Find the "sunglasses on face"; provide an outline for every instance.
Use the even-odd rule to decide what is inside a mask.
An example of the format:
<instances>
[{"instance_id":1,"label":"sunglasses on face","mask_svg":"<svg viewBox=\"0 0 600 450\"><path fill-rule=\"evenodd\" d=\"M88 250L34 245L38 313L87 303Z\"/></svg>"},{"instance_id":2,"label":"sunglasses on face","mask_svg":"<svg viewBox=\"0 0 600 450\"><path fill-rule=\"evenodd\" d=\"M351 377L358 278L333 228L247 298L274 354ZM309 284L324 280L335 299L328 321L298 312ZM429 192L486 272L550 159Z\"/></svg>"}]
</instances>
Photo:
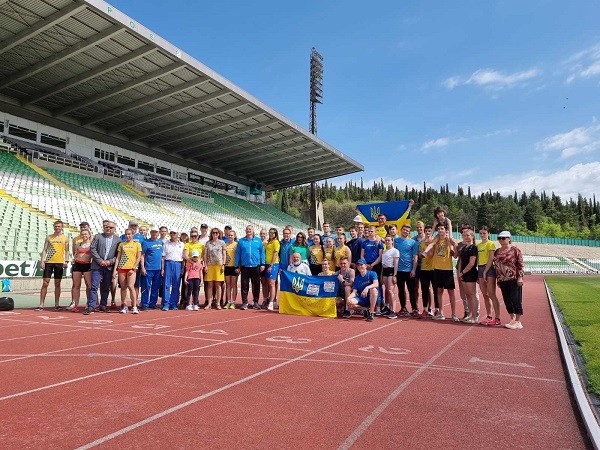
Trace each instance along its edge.
<instances>
[{"instance_id":1,"label":"sunglasses on face","mask_svg":"<svg viewBox=\"0 0 600 450\"><path fill-rule=\"evenodd\" d=\"M508 237L499 237L498 240L503 240L510 239Z\"/></svg>"}]
</instances>

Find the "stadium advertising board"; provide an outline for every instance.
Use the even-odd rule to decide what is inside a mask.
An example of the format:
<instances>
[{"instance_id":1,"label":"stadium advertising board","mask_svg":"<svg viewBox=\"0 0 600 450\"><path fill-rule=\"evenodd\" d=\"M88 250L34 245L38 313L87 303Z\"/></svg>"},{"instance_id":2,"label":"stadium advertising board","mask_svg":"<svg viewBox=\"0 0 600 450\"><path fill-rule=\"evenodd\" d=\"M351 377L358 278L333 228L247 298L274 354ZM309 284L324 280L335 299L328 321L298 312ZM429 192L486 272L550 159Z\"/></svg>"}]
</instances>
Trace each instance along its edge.
<instances>
[{"instance_id":1,"label":"stadium advertising board","mask_svg":"<svg viewBox=\"0 0 600 450\"><path fill-rule=\"evenodd\" d=\"M36 261L30 260L26 261L20 260L0 260L0 278L17 278L38 277L42 277L43 273L40 261ZM70 274L70 268L66 270Z\"/></svg>"}]
</instances>

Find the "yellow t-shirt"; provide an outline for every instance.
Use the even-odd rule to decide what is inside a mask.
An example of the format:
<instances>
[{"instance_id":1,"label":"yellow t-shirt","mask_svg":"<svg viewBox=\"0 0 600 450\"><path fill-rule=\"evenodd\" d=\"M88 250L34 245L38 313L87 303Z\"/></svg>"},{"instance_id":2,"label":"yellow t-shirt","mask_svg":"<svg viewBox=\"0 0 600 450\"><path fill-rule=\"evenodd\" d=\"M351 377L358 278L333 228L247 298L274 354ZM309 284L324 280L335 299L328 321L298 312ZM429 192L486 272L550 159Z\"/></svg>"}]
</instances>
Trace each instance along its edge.
<instances>
[{"instance_id":1,"label":"yellow t-shirt","mask_svg":"<svg viewBox=\"0 0 600 450\"><path fill-rule=\"evenodd\" d=\"M188 241L184 246L184 253L186 249L187 250L187 254L189 259L191 260L192 253L194 250L198 251L200 259L201 258L205 247L203 243L199 241L195 243Z\"/></svg>"},{"instance_id":2,"label":"yellow t-shirt","mask_svg":"<svg viewBox=\"0 0 600 450\"><path fill-rule=\"evenodd\" d=\"M225 265L228 267L234 267L235 261L235 254L237 246L237 242L235 241L229 241L226 245L226 258Z\"/></svg>"},{"instance_id":3,"label":"yellow t-shirt","mask_svg":"<svg viewBox=\"0 0 600 450\"><path fill-rule=\"evenodd\" d=\"M323 259L327 259L329 261L330 267L335 267L335 256L334 258L335 247L324 247L324 252Z\"/></svg>"},{"instance_id":4,"label":"yellow t-shirt","mask_svg":"<svg viewBox=\"0 0 600 450\"><path fill-rule=\"evenodd\" d=\"M375 229L375 234L383 239L386 237L388 232L385 226L377 226Z\"/></svg>"},{"instance_id":5,"label":"yellow t-shirt","mask_svg":"<svg viewBox=\"0 0 600 450\"><path fill-rule=\"evenodd\" d=\"M309 248L309 263L311 264L318 265L322 264L323 258L324 257L323 252L321 245L314 245L310 247Z\"/></svg>"},{"instance_id":6,"label":"yellow t-shirt","mask_svg":"<svg viewBox=\"0 0 600 450\"><path fill-rule=\"evenodd\" d=\"M477 264L480 266L485 266L489 259L489 251L494 251L496 248L494 242L489 240L486 242L481 242L476 245L478 251Z\"/></svg>"},{"instance_id":7,"label":"yellow t-shirt","mask_svg":"<svg viewBox=\"0 0 600 450\"><path fill-rule=\"evenodd\" d=\"M444 239L435 244L432 259L433 268L439 270L453 270L452 257L450 250L450 247L446 239Z\"/></svg>"},{"instance_id":8,"label":"yellow t-shirt","mask_svg":"<svg viewBox=\"0 0 600 450\"><path fill-rule=\"evenodd\" d=\"M135 266L138 254L140 254L142 250L140 242L135 241L129 242L123 242L119 243L119 249L121 253L120 258L118 262L117 269L131 269L135 268Z\"/></svg>"},{"instance_id":9,"label":"yellow t-shirt","mask_svg":"<svg viewBox=\"0 0 600 450\"><path fill-rule=\"evenodd\" d=\"M336 247L334 253L335 267L340 267L340 261L343 257L347 256L348 253L351 253L349 248L345 245L340 247Z\"/></svg>"},{"instance_id":10,"label":"yellow t-shirt","mask_svg":"<svg viewBox=\"0 0 600 450\"><path fill-rule=\"evenodd\" d=\"M326 272L324 271L323 271L318 274L318 276L330 276L335 275L335 272L330 270Z\"/></svg>"},{"instance_id":11,"label":"yellow t-shirt","mask_svg":"<svg viewBox=\"0 0 600 450\"><path fill-rule=\"evenodd\" d=\"M278 264L279 262L280 241L276 239L267 242L265 246L265 254L266 264Z\"/></svg>"},{"instance_id":12,"label":"yellow t-shirt","mask_svg":"<svg viewBox=\"0 0 600 450\"><path fill-rule=\"evenodd\" d=\"M434 269L433 264L433 257L429 255L427 255L421 259L421 270L424 271L430 271ZM422 240L419 244L419 253L422 253L425 249L427 246L429 244L424 241L426 240Z\"/></svg>"},{"instance_id":13,"label":"yellow t-shirt","mask_svg":"<svg viewBox=\"0 0 600 450\"><path fill-rule=\"evenodd\" d=\"M52 235L48 236L48 244L46 249L46 253L45 262L50 263L65 264L65 250L68 245L68 237L62 234L58 236Z\"/></svg>"}]
</instances>

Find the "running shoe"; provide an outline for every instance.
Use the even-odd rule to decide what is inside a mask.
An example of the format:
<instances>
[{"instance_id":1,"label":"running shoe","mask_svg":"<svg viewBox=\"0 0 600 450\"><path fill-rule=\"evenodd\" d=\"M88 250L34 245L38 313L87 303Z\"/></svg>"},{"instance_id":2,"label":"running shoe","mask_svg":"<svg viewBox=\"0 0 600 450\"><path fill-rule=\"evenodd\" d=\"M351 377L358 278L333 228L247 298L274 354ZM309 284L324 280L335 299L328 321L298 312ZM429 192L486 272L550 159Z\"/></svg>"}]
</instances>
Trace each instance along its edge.
<instances>
[{"instance_id":1,"label":"running shoe","mask_svg":"<svg viewBox=\"0 0 600 450\"><path fill-rule=\"evenodd\" d=\"M505 324L504 327L508 329L517 329L517 322L513 320L509 321L511 322Z\"/></svg>"},{"instance_id":2,"label":"running shoe","mask_svg":"<svg viewBox=\"0 0 600 450\"><path fill-rule=\"evenodd\" d=\"M492 317L488 316L485 319L480 322L480 326L481 325L487 326L491 324L494 320Z\"/></svg>"},{"instance_id":3,"label":"running shoe","mask_svg":"<svg viewBox=\"0 0 600 450\"><path fill-rule=\"evenodd\" d=\"M75 307L72 307L70 311L75 313L79 313L80 311L79 307L77 306L73 306Z\"/></svg>"},{"instance_id":4,"label":"running shoe","mask_svg":"<svg viewBox=\"0 0 600 450\"><path fill-rule=\"evenodd\" d=\"M434 314L433 310L429 309L427 313L427 317L429 318L433 318L435 314Z\"/></svg>"},{"instance_id":5,"label":"running shoe","mask_svg":"<svg viewBox=\"0 0 600 450\"><path fill-rule=\"evenodd\" d=\"M467 319L471 317L471 315L469 311L465 311L462 319L460 320L464 320Z\"/></svg>"},{"instance_id":6,"label":"running shoe","mask_svg":"<svg viewBox=\"0 0 600 450\"><path fill-rule=\"evenodd\" d=\"M199 311L200 307L199 309L199 305L193 305L192 308L193 311Z\"/></svg>"},{"instance_id":7,"label":"running shoe","mask_svg":"<svg viewBox=\"0 0 600 450\"><path fill-rule=\"evenodd\" d=\"M516 321L515 325L515 329L523 329L523 326L521 322L520 321Z\"/></svg>"},{"instance_id":8,"label":"running shoe","mask_svg":"<svg viewBox=\"0 0 600 450\"><path fill-rule=\"evenodd\" d=\"M89 315L94 313L95 311L93 309L87 308L83 311L83 315Z\"/></svg>"},{"instance_id":9,"label":"running shoe","mask_svg":"<svg viewBox=\"0 0 600 450\"><path fill-rule=\"evenodd\" d=\"M467 319L463 319L462 321L463 323L472 324L476 324L478 323L475 319L471 318Z\"/></svg>"},{"instance_id":10,"label":"running shoe","mask_svg":"<svg viewBox=\"0 0 600 450\"><path fill-rule=\"evenodd\" d=\"M244 303L242 303L242 305L240 309L245 310L249 309L248 308L248 303L246 302Z\"/></svg>"},{"instance_id":11,"label":"running shoe","mask_svg":"<svg viewBox=\"0 0 600 450\"><path fill-rule=\"evenodd\" d=\"M439 312L437 312L439 313L434 316L433 315L433 320L445 320L445 317L443 313Z\"/></svg>"},{"instance_id":12,"label":"running shoe","mask_svg":"<svg viewBox=\"0 0 600 450\"><path fill-rule=\"evenodd\" d=\"M98 309L99 312L108 313L110 313L110 310L105 306L99 306Z\"/></svg>"},{"instance_id":13,"label":"running shoe","mask_svg":"<svg viewBox=\"0 0 600 450\"><path fill-rule=\"evenodd\" d=\"M427 318L428 316L428 311L424 309L421 314L421 318Z\"/></svg>"},{"instance_id":14,"label":"running shoe","mask_svg":"<svg viewBox=\"0 0 600 450\"><path fill-rule=\"evenodd\" d=\"M382 316L383 315L388 315L390 311L390 309L388 305L384 305L381 309Z\"/></svg>"},{"instance_id":15,"label":"running shoe","mask_svg":"<svg viewBox=\"0 0 600 450\"><path fill-rule=\"evenodd\" d=\"M457 317L454 313L451 318L453 322L459 322L462 320L458 318L458 315Z\"/></svg>"},{"instance_id":16,"label":"running shoe","mask_svg":"<svg viewBox=\"0 0 600 450\"><path fill-rule=\"evenodd\" d=\"M139 311L137 306L134 306L132 309L132 313L135 314L139 314Z\"/></svg>"},{"instance_id":17,"label":"running shoe","mask_svg":"<svg viewBox=\"0 0 600 450\"><path fill-rule=\"evenodd\" d=\"M342 317L345 319L350 319L352 316L352 312L350 310L346 310L345 312L344 310L344 313Z\"/></svg>"},{"instance_id":18,"label":"running shoe","mask_svg":"<svg viewBox=\"0 0 600 450\"><path fill-rule=\"evenodd\" d=\"M401 316L405 317L409 317L410 315L410 314L406 308L402 308L399 314Z\"/></svg>"},{"instance_id":19,"label":"running shoe","mask_svg":"<svg viewBox=\"0 0 600 450\"><path fill-rule=\"evenodd\" d=\"M374 314L369 311L367 312L366 321L369 322L373 322L374 320Z\"/></svg>"},{"instance_id":20,"label":"running shoe","mask_svg":"<svg viewBox=\"0 0 600 450\"><path fill-rule=\"evenodd\" d=\"M467 323L471 323L472 317L469 315L465 315L461 320L461 322Z\"/></svg>"},{"instance_id":21,"label":"running shoe","mask_svg":"<svg viewBox=\"0 0 600 450\"><path fill-rule=\"evenodd\" d=\"M261 307L261 309L267 310L269 306L270 302L267 300L263 300Z\"/></svg>"},{"instance_id":22,"label":"running shoe","mask_svg":"<svg viewBox=\"0 0 600 450\"><path fill-rule=\"evenodd\" d=\"M374 313L375 316L382 316L383 314L380 308L377 308L375 312Z\"/></svg>"},{"instance_id":23,"label":"running shoe","mask_svg":"<svg viewBox=\"0 0 600 450\"><path fill-rule=\"evenodd\" d=\"M116 302L113 301L111 304L111 309L113 310L117 310L117 307Z\"/></svg>"},{"instance_id":24,"label":"running shoe","mask_svg":"<svg viewBox=\"0 0 600 450\"><path fill-rule=\"evenodd\" d=\"M421 319L419 318L421 318L421 314L420 316L418 309L417 311L416 309L412 311L410 315L415 318Z\"/></svg>"},{"instance_id":25,"label":"running shoe","mask_svg":"<svg viewBox=\"0 0 600 450\"><path fill-rule=\"evenodd\" d=\"M55 311L59 311L63 310L63 307L59 306L55 306L54 309Z\"/></svg>"},{"instance_id":26,"label":"running shoe","mask_svg":"<svg viewBox=\"0 0 600 450\"><path fill-rule=\"evenodd\" d=\"M385 316L386 318L391 319L397 319L397 314L392 311L389 311Z\"/></svg>"},{"instance_id":27,"label":"running shoe","mask_svg":"<svg viewBox=\"0 0 600 450\"><path fill-rule=\"evenodd\" d=\"M494 318L489 324L489 326L501 326L502 324L499 318Z\"/></svg>"},{"instance_id":28,"label":"running shoe","mask_svg":"<svg viewBox=\"0 0 600 450\"><path fill-rule=\"evenodd\" d=\"M68 310L72 310L75 305L75 301L74 303L73 299L69 305L66 309Z\"/></svg>"},{"instance_id":29,"label":"running shoe","mask_svg":"<svg viewBox=\"0 0 600 450\"><path fill-rule=\"evenodd\" d=\"M45 309L41 306L34 308L35 311L42 311Z\"/></svg>"},{"instance_id":30,"label":"running shoe","mask_svg":"<svg viewBox=\"0 0 600 450\"><path fill-rule=\"evenodd\" d=\"M120 309L120 313L125 314L129 312L129 310L127 306L125 305Z\"/></svg>"},{"instance_id":31,"label":"running shoe","mask_svg":"<svg viewBox=\"0 0 600 450\"><path fill-rule=\"evenodd\" d=\"M161 311L167 311L170 309L167 307L163 307L162 306Z\"/></svg>"},{"instance_id":32,"label":"running shoe","mask_svg":"<svg viewBox=\"0 0 600 450\"><path fill-rule=\"evenodd\" d=\"M261 308L258 302L254 302L253 305L253 309L256 310L260 310Z\"/></svg>"},{"instance_id":33,"label":"running shoe","mask_svg":"<svg viewBox=\"0 0 600 450\"><path fill-rule=\"evenodd\" d=\"M191 305L189 305L184 309L188 311L193 311L194 309L193 305L189 304Z\"/></svg>"},{"instance_id":34,"label":"running shoe","mask_svg":"<svg viewBox=\"0 0 600 450\"><path fill-rule=\"evenodd\" d=\"M274 307L273 303L275 302L269 302L267 306L267 310L272 311L274 311Z\"/></svg>"}]
</instances>

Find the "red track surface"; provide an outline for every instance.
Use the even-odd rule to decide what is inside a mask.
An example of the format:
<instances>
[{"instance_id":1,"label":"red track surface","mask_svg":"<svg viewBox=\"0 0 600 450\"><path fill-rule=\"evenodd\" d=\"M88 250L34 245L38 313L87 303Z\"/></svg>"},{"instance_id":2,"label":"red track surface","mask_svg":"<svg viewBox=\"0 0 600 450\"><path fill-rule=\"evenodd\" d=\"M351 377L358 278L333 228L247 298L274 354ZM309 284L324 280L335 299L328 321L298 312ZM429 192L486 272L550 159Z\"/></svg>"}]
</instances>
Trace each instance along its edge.
<instances>
[{"instance_id":1,"label":"red track surface","mask_svg":"<svg viewBox=\"0 0 600 450\"><path fill-rule=\"evenodd\" d=\"M586 448L568 393L542 279L526 278L524 329L516 331L425 320L348 320L287 316L261 311L150 311L138 315L53 313L20 310L12 314L0 313L0 413L5 419L0 432L1 448L207 448L504 448Z\"/></svg>"}]
</instances>

